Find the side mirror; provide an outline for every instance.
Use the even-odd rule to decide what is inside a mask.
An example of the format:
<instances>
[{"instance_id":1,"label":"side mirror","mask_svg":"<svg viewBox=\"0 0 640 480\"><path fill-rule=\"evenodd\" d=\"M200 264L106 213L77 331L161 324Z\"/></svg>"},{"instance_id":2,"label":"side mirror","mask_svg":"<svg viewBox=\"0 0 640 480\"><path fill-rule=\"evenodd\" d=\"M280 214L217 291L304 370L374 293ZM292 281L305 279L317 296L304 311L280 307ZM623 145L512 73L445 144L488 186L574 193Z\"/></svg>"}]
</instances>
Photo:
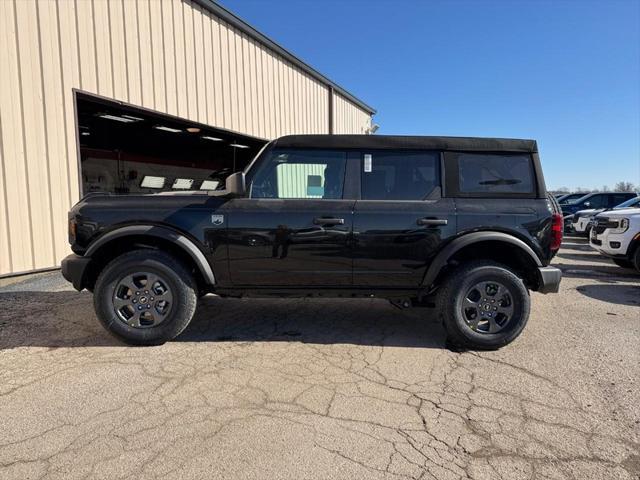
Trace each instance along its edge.
<instances>
[{"instance_id":1,"label":"side mirror","mask_svg":"<svg viewBox=\"0 0 640 480\"><path fill-rule=\"evenodd\" d=\"M243 196L246 192L245 177L244 172L237 172L230 175L226 178L225 186L225 190L227 194L231 194L235 196Z\"/></svg>"},{"instance_id":2,"label":"side mirror","mask_svg":"<svg viewBox=\"0 0 640 480\"><path fill-rule=\"evenodd\" d=\"M586 202L585 201L584 206L588 208L591 207L591 202Z\"/></svg>"}]
</instances>

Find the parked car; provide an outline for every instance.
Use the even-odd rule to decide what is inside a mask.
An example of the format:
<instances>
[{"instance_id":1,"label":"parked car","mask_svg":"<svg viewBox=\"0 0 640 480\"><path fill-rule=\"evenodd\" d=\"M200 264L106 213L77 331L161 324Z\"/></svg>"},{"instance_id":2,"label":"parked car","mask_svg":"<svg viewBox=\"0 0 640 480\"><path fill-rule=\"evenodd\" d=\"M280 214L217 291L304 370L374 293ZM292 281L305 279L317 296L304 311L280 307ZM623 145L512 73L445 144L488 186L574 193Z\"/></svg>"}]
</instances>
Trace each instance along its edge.
<instances>
[{"instance_id":1,"label":"parked car","mask_svg":"<svg viewBox=\"0 0 640 480\"><path fill-rule=\"evenodd\" d=\"M593 221L596 215L605 211L636 207L640 207L640 196L636 196L610 209L600 208L602 209L588 209L579 211L574 214L572 218L572 229L575 233L589 235Z\"/></svg>"},{"instance_id":2,"label":"parked car","mask_svg":"<svg viewBox=\"0 0 640 480\"><path fill-rule=\"evenodd\" d=\"M578 199L565 204L561 204L562 211L564 216L565 224L565 232L569 232L573 231L573 215L579 211L587 209L602 209L611 208L625 201L638 196L636 192L598 192L585 195Z\"/></svg>"},{"instance_id":3,"label":"parked car","mask_svg":"<svg viewBox=\"0 0 640 480\"><path fill-rule=\"evenodd\" d=\"M403 308L433 306L445 325L450 343L472 348L497 348L514 340L524 328L530 313L529 290L545 293L558 292L562 272L549 265L562 241L562 217L556 202L548 199L535 140L357 135L295 135L271 141L245 170L227 177L224 191L212 191L205 195L90 195L71 208L69 236L73 253L62 262L62 274L75 288L93 291L96 313L103 326L118 338L133 344L159 344L178 336L192 320L198 296L208 293L232 297L382 297Z\"/></svg>"},{"instance_id":4,"label":"parked car","mask_svg":"<svg viewBox=\"0 0 640 480\"><path fill-rule=\"evenodd\" d=\"M578 199L586 195L586 193L581 192L579 193L575 193L563 194L557 197L556 198L559 204L564 204Z\"/></svg>"},{"instance_id":5,"label":"parked car","mask_svg":"<svg viewBox=\"0 0 640 480\"><path fill-rule=\"evenodd\" d=\"M640 207L627 208L609 211L596 215L590 236L590 245L600 253L611 258L618 265L625 268L634 268L640 273Z\"/></svg>"}]
</instances>

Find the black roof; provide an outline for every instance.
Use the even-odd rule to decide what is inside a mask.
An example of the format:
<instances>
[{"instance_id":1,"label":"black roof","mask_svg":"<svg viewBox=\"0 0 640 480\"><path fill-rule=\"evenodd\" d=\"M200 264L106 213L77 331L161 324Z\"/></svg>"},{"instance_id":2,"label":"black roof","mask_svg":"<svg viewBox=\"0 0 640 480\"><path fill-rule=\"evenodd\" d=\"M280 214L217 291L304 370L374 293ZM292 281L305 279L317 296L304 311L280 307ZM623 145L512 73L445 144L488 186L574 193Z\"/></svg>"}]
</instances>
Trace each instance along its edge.
<instances>
[{"instance_id":1,"label":"black roof","mask_svg":"<svg viewBox=\"0 0 640 480\"><path fill-rule=\"evenodd\" d=\"M290 135L281 137L274 141L274 146L288 148L324 148L369 149L423 149L486 152L527 152L534 153L538 151L536 140L491 138L471 137L404 136L386 135Z\"/></svg>"}]
</instances>

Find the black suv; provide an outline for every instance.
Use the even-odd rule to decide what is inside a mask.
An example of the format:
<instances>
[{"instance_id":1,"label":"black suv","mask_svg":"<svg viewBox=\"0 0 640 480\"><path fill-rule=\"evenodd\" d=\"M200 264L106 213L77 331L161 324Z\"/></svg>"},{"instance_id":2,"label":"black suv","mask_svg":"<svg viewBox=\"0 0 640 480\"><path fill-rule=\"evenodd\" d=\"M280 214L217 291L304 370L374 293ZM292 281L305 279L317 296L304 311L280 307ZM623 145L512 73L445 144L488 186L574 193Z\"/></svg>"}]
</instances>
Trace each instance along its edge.
<instances>
[{"instance_id":1,"label":"black suv","mask_svg":"<svg viewBox=\"0 0 640 480\"><path fill-rule=\"evenodd\" d=\"M245 170L227 177L225 190L203 193L132 195L91 194L80 201L69 213L69 237L74 254L63 260L62 273L77 288L93 291L97 317L111 333L131 344L158 344L174 338L187 327L195 311L198 297L211 292L221 296L382 297L401 307L435 306L453 345L475 348L497 348L516 339L528 320L530 304L528 289L544 293L557 292L562 273L548 264L561 245L563 220L556 202L546 192L535 140L348 135L295 135L271 141Z\"/></svg>"}]
</instances>

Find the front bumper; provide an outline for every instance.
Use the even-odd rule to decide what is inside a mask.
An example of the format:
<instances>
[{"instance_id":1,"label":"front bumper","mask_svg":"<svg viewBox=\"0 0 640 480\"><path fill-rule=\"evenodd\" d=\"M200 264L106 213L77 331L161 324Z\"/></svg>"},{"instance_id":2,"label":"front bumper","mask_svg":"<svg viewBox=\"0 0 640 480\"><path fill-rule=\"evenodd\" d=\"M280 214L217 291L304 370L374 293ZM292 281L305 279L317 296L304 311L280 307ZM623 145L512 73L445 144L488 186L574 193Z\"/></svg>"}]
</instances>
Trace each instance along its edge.
<instances>
[{"instance_id":1,"label":"front bumper","mask_svg":"<svg viewBox=\"0 0 640 480\"><path fill-rule=\"evenodd\" d=\"M84 287L84 282L87 270L91 261L91 258L79 256L80 255L72 254L62 260L61 267L61 272L64 278L71 283L76 290L81 291Z\"/></svg>"},{"instance_id":2,"label":"front bumper","mask_svg":"<svg viewBox=\"0 0 640 480\"><path fill-rule=\"evenodd\" d=\"M549 266L544 267L539 267L539 282L538 293L546 294L549 293L558 293L560 284L562 278L562 274L561 270L555 267Z\"/></svg>"},{"instance_id":3,"label":"front bumper","mask_svg":"<svg viewBox=\"0 0 640 480\"><path fill-rule=\"evenodd\" d=\"M579 217L577 221L572 223L572 227L575 232L580 233L585 233L587 230L591 221L588 217Z\"/></svg>"},{"instance_id":4,"label":"front bumper","mask_svg":"<svg viewBox=\"0 0 640 480\"><path fill-rule=\"evenodd\" d=\"M630 242L630 236L626 233L612 233L611 229L607 228L601 233L597 233L596 229L592 229L590 239L590 246L603 255L614 258L625 258L629 248Z\"/></svg>"}]
</instances>

